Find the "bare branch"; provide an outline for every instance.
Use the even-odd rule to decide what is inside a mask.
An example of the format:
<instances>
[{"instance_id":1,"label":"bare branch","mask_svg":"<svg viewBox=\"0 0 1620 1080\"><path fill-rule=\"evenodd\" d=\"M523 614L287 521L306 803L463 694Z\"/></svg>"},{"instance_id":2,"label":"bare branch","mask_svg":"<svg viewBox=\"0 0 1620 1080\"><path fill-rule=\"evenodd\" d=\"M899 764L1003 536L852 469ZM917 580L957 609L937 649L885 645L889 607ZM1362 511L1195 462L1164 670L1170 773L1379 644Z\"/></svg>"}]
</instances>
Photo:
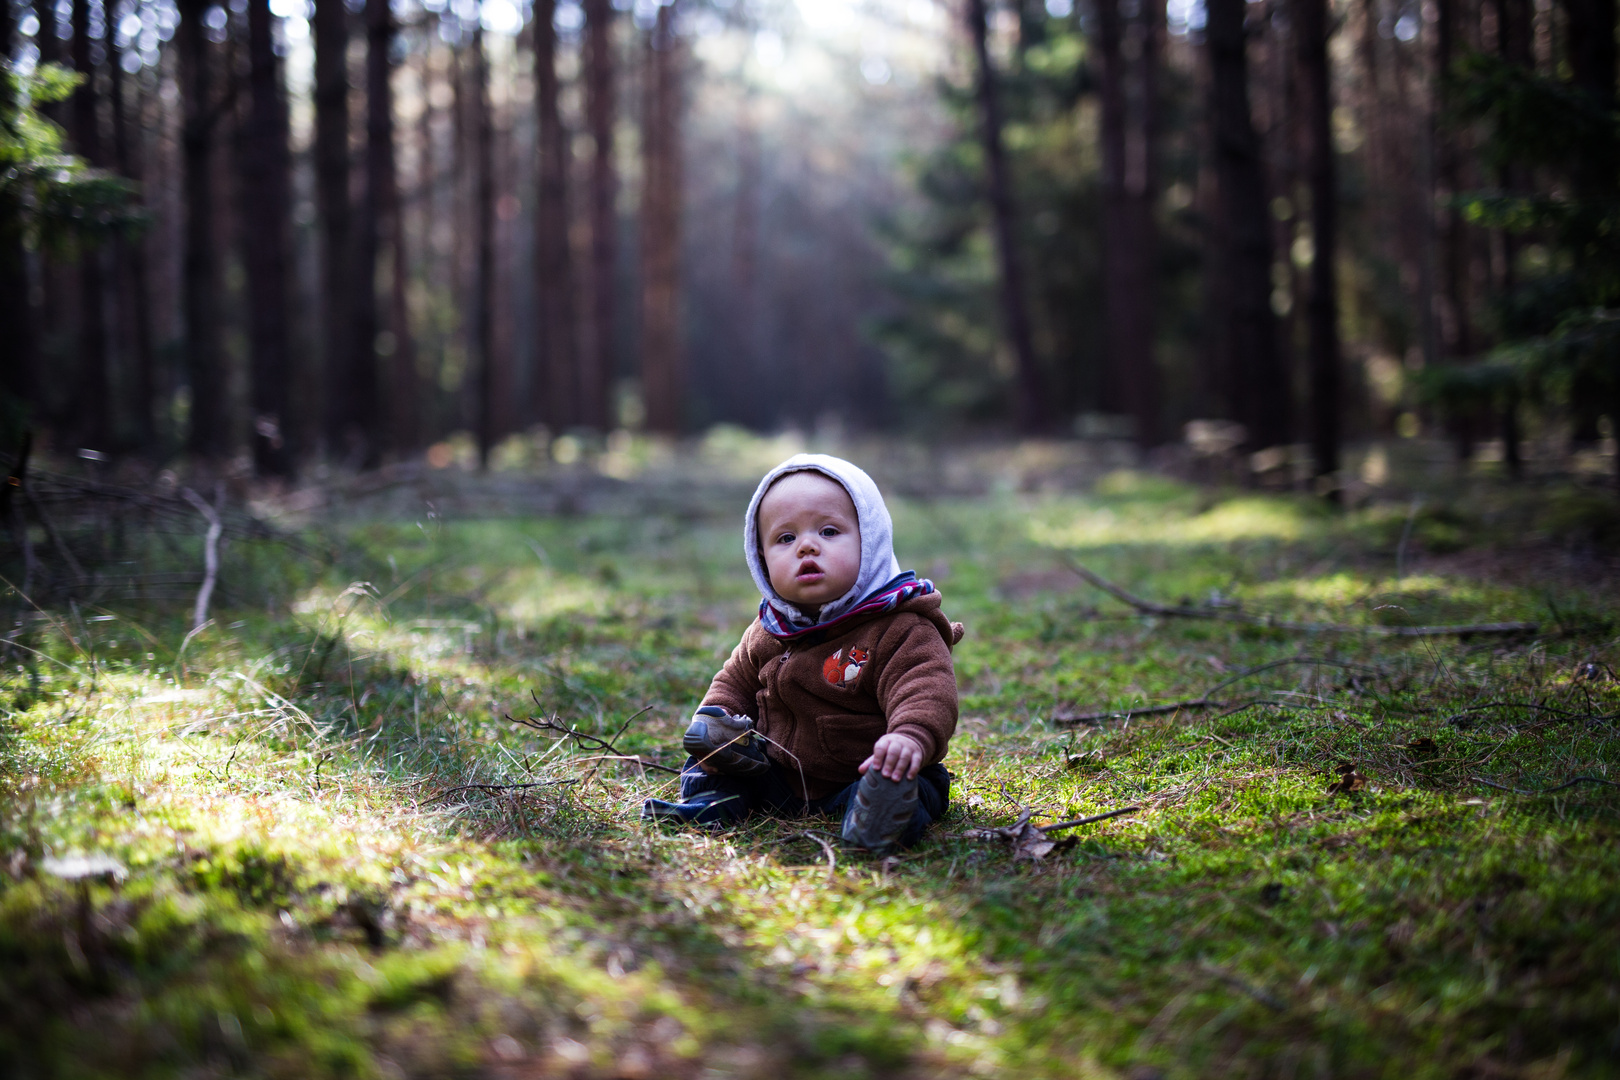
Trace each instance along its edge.
<instances>
[{"instance_id":1,"label":"bare branch","mask_svg":"<svg viewBox=\"0 0 1620 1080\"><path fill-rule=\"evenodd\" d=\"M182 495L209 522L204 543L205 575L195 603L193 630L200 629L207 621L207 613L210 599L216 583L219 565L218 543L222 530L222 523L218 511L189 487L183 490ZM216 502L223 504L223 483L216 487Z\"/></svg>"},{"instance_id":2,"label":"bare branch","mask_svg":"<svg viewBox=\"0 0 1620 1080\"><path fill-rule=\"evenodd\" d=\"M1188 605L1166 605L1140 598L1096 574L1065 553L1060 555L1066 566L1087 582L1143 614L1165 617L1215 620L1304 633L1347 633L1394 637L1426 637L1489 634L1524 634L1537 632L1539 625L1535 623L1515 622L1412 626L1357 625L1330 623L1302 623L1277 619L1271 616Z\"/></svg>"},{"instance_id":3,"label":"bare branch","mask_svg":"<svg viewBox=\"0 0 1620 1080\"><path fill-rule=\"evenodd\" d=\"M1103 813L1082 818L1065 821L1043 826L1036 826L1044 833L1049 834L1055 831L1097 822L1137 812L1142 807L1133 805Z\"/></svg>"},{"instance_id":4,"label":"bare branch","mask_svg":"<svg viewBox=\"0 0 1620 1080\"><path fill-rule=\"evenodd\" d=\"M1548 788L1536 790L1521 789L1501 784L1476 776L1469 777L1472 781L1496 789L1520 795L1535 796L1550 794L1570 788L1582 783L1589 783L1620 788L1620 783L1602 778L1582 775L1574 777L1561 784Z\"/></svg>"},{"instance_id":5,"label":"bare branch","mask_svg":"<svg viewBox=\"0 0 1620 1080\"><path fill-rule=\"evenodd\" d=\"M551 786L566 786L580 783L578 778L558 779L512 784L471 784L458 786L448 789L430 801L441 801L458 792L474 790L493 793Z\"/></svg>"},{"instance_id":6,"label":"bare branch","mask_svg":"<svg viewBox=\"0 0 1620 1080\"><path fill-rule=\"evenodd\" d=\"M645 768L649 768L677 775L681 775L681 770L650 761L640 756L623 752L612 741L582 732L559 723L553 718L517 718L505 713L507 721L538 731L552 732L573 740L586 749L595 750L617 759L633 761ZM615 735L622 732L629 723L654 707L649 705L631 715Z\"/></svg>"},{"instance_id":7,"label":"bare branch","mask_svg":"<svg viewBox=\"0 0 1620 1080\"><path fill-rule=\"evenodd\" d=\"M1177 711L1224 707L1232 702L1200 698L1137 708L1095 711L1086 713L1050 717L1050 723L1059 726L1075 726L1099 723L1114 719L1170 713Z\"/></svg>"}]
</instances>

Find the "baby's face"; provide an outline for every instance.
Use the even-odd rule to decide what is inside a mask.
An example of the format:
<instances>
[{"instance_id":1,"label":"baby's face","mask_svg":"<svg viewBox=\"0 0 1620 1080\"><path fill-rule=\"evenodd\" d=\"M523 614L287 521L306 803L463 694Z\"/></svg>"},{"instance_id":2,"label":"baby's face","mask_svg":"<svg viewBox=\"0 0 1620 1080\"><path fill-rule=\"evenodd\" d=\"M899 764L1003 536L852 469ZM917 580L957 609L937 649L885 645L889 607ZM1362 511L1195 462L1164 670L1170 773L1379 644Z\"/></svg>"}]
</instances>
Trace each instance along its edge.
<instances>
[{"instance_id":1,"label":"baby's face","mask_svg":"<svg viewBox=\"0 0 1620 1080\"><path fill-rule=\"evenodd\" d=\"M772 586L781 597L802 608L815 609L848 593L859 577L861 550L857 515L850 497L841 485L818 472L793 472L773 484L761 501L757 514L757 525L765 563Z\"/></svg>"}]
</instances>

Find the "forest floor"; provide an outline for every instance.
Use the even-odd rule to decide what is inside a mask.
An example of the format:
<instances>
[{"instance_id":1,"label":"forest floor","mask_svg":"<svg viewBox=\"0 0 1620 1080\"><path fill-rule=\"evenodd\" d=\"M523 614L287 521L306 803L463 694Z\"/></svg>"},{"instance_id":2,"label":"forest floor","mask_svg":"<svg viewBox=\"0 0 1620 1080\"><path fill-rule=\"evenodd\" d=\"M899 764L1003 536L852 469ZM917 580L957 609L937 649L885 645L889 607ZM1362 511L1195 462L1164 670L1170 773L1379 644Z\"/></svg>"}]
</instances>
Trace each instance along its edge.
<instances>
[{"instance_id":1,"label":"forest floor","mask_svg":"<svg viewBox=\"0 0 1620 1080\"><path fill-rule=\"evenodd\" d=\"M228 551L224 600L211 627L187 637L187 610L110 602L38 616L9 660L0 700L0 1068L8 1076L940 1077L1598 1077L1620 1059L1620 611L1612 496L1478 479L1337 513L1301 496L1195 486L1148 473L1102 470L1074 482L891 497L901 562L938 581L949 614L969 629L956 654L963 718L949 753L953 809L918 848L884 860L838 846L836 823L760 819L728 834L652 827L637 820L644 797L670 794L672 767L686 717L758 604L737 551L748 484L717 484L686 497L659 483L534 516L557 485L512 478L499 490L538 493L502 514L393 491L386 510L356 503L318 525L336 560L314 568L273 544ZM1310 633L1210 619L1145 616L1082 582L1073 562L1151 600L1344 626ZM1053 835L1074 841L1047 851L971 836L971 830L1088 816L1131 805L1137 812ZM1535 622L1520 634L1381 637L1379 626ZM623 756L506 720L546 716L611 741ZM1133 716L1133 708L1209 697L1221 704ZM1054 718L1110 710L1117 715L1066 728Z\"/></svg>"}]
</instances>

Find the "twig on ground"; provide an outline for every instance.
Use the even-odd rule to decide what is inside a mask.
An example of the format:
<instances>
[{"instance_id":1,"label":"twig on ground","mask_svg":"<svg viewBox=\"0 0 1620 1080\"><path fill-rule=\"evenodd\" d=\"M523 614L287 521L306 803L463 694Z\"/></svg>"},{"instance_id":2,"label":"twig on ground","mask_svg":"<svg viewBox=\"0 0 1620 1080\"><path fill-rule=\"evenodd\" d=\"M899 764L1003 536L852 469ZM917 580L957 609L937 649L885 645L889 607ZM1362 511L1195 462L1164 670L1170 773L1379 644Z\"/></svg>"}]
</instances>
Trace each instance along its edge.
<instances>
[{"instance_id":1,"label":"twig on ground","mask_svg":"<svg viewBox=\"0 0 1620 1080\"><path fill-rule=\"evenodd\" d=\"M1077 726L1101 723L1110 720L1149 715L1155 715L1187 710L1224 707L1231 702L1201 698L1136 708L1097 711L1073 715L1053 716L1050 722L1058 726Z\"/></svg>"},{"instance_id":2,"label":"twig on ground","mask_svg":"<svg viewBox=\"0 0 1620 1080\"><path fill-rule=\"evenodd\" d=\"M32 593L33 578L37 563L29 533L20 505L13 507L12 502L13 492L23 492L32 440L32 431L25 431L21 446L4 484L0 489L0 512L23 556L24 570L22 587L18 591L25 597ZM8 635L8 644L15 635Z\"/></svg>"},{"instance_id":3,"label":"twig on ground","mask_svg":"<svg viewBox=\"0 0 1620 1080\"><path fill-rule=\"evenodd\" d=\"M1037 827L1043 832L1049 834L1055 831L1097 822L1133 813L1139 811L1142 807L1134 805L1099 814Z\"/></svg>"},{"instance_id":4,"label":"twig on ground","mask_svg":"<svg viewBox=\"0 0 1620 1080\"><path fill-rule=\"evenodd\" d=\"M54 521L40 501L35 499L30 488L24 486L22 490L24 497L44 528L53 546L61 557L76 584L88 581L88 576L80 563L67 546L56 526Z\"/></svg>"},{"instance_id":5,"label":"twig on ground","mask_svg":"<svg viewBox=\"0 0 1620 1080\"><path fill-rule=\"evenodd\" d=\"M835 853L832 844L818 833L809 830L805 830L797 835L813 840L821 846L827 858L827 873L829 880L833 877L836 866Z\"/></svg>"},{"instance_id":6,"label":"twig on ground","mask_svg":"<svg viewBox=\"0 0 1620 1080\"><path fill-rule=\"evenodd\" d=\"M1211 687L1199 698L1129 709L1097 711L1069 716L1055 716L1050 719L1057 726L1071 726L1097 723L1117 718L1161 714L1209 708L1224 708L1238 703L1234 700L1220 700L1213 697L1214 693L1248 677L1281 667L1299 665L1326 666L1379 672L1377 667L1327 658L1303 657L1290 657L1253 666L1236 673Z\"/></svg>"},{"instance_id":7,"label":"twig on ground","mask_svg":"<svg viewBox=\"0 0 1620 1080\"><path fill-rule=\"evenodd\" d=\"M1405 578L1405 556L1408 542L1412 533L1417 515L1423 503L1422 495L1417 495L1412 499L1408 513L1397 548L1396 557L1396 569L1395 580L1397 584Z\"/></svg>"},{"instance_id":8,"label":"twig on ground","mask_svg":"<svg viewBox=\"0 0 1620 1080\"><path fill-rule=\"evenodd\" d=\"M1527 790L1501 784L1476 776L1471 776L1470 780L1489 787L1520 795L1535 796L1550 794L1567 789L1582 783L1589 783L1620 788L1620 783L1602 778L1581 775L1574 777L1556 786L1542 789Z\"/></svg>"},{"instance_id":9,"label":"twig on ground","mask_svg":"<svg viewBox=\"0 0 1620 1080\"><path fill-rule=\"evenodd\" d=\"M1205 961L1200 965L1203 970L1225 984L1239 991L1274 1012L1285 1012L1287 1008L1286 1004L1270 993L1254 986L1236 975L1223 969L1212 963Z\"/></svg>"},{"instance_id":10,"label":"twig on ground","mask_svg":"<svg viewBox=\"0 0 1620 1080\"><path fill-rule=\"evenodd\" d=\"M1165 605L1141 598L1106 580L1065 554L1061 556L1067 567L1089 583L1143 614L1167 617L1216 620L1305 633L1347 633L1399 637L1429 637L1480 634L1513 634L1534 633L1540 628L1537 623L1514 622L1418 626L1355 625L1331 623L1302 623L1277 619L1271 616L1188 605Z\"/></svg>"},{"instance_id":11,"label":"twig on ground","mask_svg":"<svg viewBox=\"0 0 1620 1080\"><path fill-rule=\"evenodd\" d=\"M650 710L652 706L646 706L637 712L630 715L614 733L608 742L610 746L628 727L636 718ZM612 755L599 757L597 762L585 779L587 783L593 778L600 765L601 761L610 758L621 758L627 757L615 751ZM634 760L641 765L639 756L634 756Z\"/></svg>"},{"instance_id":12,"label":"twig on ground","mask_svg":"<svg viewBox=\"0 0 1620 1080\"><path fill-rule=\"evenodd\" d=\"M1060 846L1066 847L1076 842L1074 837L1054 840L1048 836L1051 832L1109 819L1142 810L1141 806L1133 805L1089 817L1061 822L1046 826L1033 825L1030 820L1034 813L1034 809L1025 809L1012 826L967 830L962 834L964 838L975 840L999 840L1010 844L1015 860L1025 859L1039 861Z\"/></svg>"},{"instance_id":13,"label":"twig on ground","mask_svg":"<svg viewBox=\"0 0 1620 1080\"><path fill-rule=\"evenodd\" d=\"M458 792L474 790L493 793L526 789L540 787L573 785L581 782L577 777L568 779L557 779L510 784L472 784L462 785L448 789L430 801L441 801Z\"/></svg>"},{"instance_id":14,"label":"twig on ground","mask_svg":"<svg viewBox=\"0 0 1620 1080\"><path fill-rule=\"evenodd\" d=\"M223 527L219 512L189 487L183 490L182 495L208 522L204 543L204 557L205 569L204 578L196 600L194 612L193 632L202 628L207 621L208 606L217 580L219 566L218 543ZM216 501L223 504L223 483L216 488Z\"/></svg>"},{"instance_id":15,"label":"twig on ground","mask_svg":"<svg viewBox=\"0 0 1620 1080\"><path fill-rule=\"evenodd\" d=\"M1480 712L1495 708L1516 708L1550 713L1562 719L1595 721L1615 719L1619 714L1591 714L1579 713L1531 702L1491 701L1466 708L1447 717L1442 723L1451 724L1471 713Z\"/></svg>"},{"instance_id":16,"label":"twig on ground","mask_svg":"<svg viewBox=\"0 0 1620 1080\"><path fill-rule=\"evenodd\" d=\"M599 751L619 759L635 761L644 768L650 768L679 776L682 770L647 760L639 755L624 753L613 742L558 723L554 717L542 719L534 717L516 718L508 714L503 714L508 721L537 731L552 732L574 740L586 749ZM647 706L631 715L614 736L616 738L632 720L650 710L654 706Z\"/></svg>"}]
</instances>

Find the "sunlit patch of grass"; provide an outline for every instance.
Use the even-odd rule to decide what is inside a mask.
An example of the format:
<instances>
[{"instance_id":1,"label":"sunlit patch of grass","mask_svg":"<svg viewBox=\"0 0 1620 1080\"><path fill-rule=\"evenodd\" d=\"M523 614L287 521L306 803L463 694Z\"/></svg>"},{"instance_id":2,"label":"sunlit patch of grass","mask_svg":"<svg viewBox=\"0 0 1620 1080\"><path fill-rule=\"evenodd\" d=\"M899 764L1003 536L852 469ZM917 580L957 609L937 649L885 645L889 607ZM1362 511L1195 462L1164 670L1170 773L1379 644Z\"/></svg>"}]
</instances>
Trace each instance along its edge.
<instances>
[{"instance_id":1,"label":"sunlit patch of grass","mask_svg":"<svg viewBox=\"0 0 1620 1080\"><path fill-rule=\"evenodd\" d=\"M1082 504L1066 513L1051 514L1030 521L1028 538L1039 546L1063 549L1082 549L1113 545L1147 545L1172 548L1250 541L1294 542L1323 535L1324 521L1319 513L1302 502L1274 498L1246 497L1229 499L1202 511L1190 499L1166 506L1156 500L1142 499Z\"/></svg>"},{"instance_id":2,"label":"sunlit patch of grass","mask_svg":"<svg viewBox=\"0 0 1620 1080\"><path fill-rule=\"evenodd\" d=\"M835 836L837 823L757 819L725 835L655 828L635 818L643 797L670 793L669 779L512 726L500 714L552 713L648 759L675 765L681 721L750 617L755 600L736 550L735 507L723 513L356 525L346 557L288 618L224 615L174 660L185 625L142 617L155 646L120 621L31 633L25 643L54 659L13 664L0 695L0 965L0 1054L22 1076L262 1072L267 1075L952 1076L1274 1075L1300 1069L1370 1076L1412 1071L1602 1076L1613 1050L1620 796L1599 782L1529 797L1485 785L1540 791L1580 775L1619 781L1613 734L1620 687L1576 664L1620 664L1603 594L1586 598L1591 618L1536 640L1320 640L1206 622L1150 621L1082 588L1003 597L1008 575L1061 566L1043 529L1111 513L1086 563L1158 599L1209 597L1337 619L1518 616L1545 603L1535 588L1419 570L1393 582L1393 543L1404 517L1343 528L1291 499L1217 498L1144 474L1116 474L1086 495L893 501L901 559L938 578L949 614L969 624L957 658L964 718L949 755L955 809L923 845L888 862L837 848L833 867L805 827ZM1048 822L1132 805L1140 812L1078 830L1074 846L1031 865L963 834L1034 809ZM1193 710L1063 730L1052 715L1197 697L1217 687L1245 710ZM44 860L73 851L113 855L126 878L78 885L52 876ZM1354 762L1366 785L1354 794L1328 795L1340 762Z\"/></svg>"}]
</instances>

